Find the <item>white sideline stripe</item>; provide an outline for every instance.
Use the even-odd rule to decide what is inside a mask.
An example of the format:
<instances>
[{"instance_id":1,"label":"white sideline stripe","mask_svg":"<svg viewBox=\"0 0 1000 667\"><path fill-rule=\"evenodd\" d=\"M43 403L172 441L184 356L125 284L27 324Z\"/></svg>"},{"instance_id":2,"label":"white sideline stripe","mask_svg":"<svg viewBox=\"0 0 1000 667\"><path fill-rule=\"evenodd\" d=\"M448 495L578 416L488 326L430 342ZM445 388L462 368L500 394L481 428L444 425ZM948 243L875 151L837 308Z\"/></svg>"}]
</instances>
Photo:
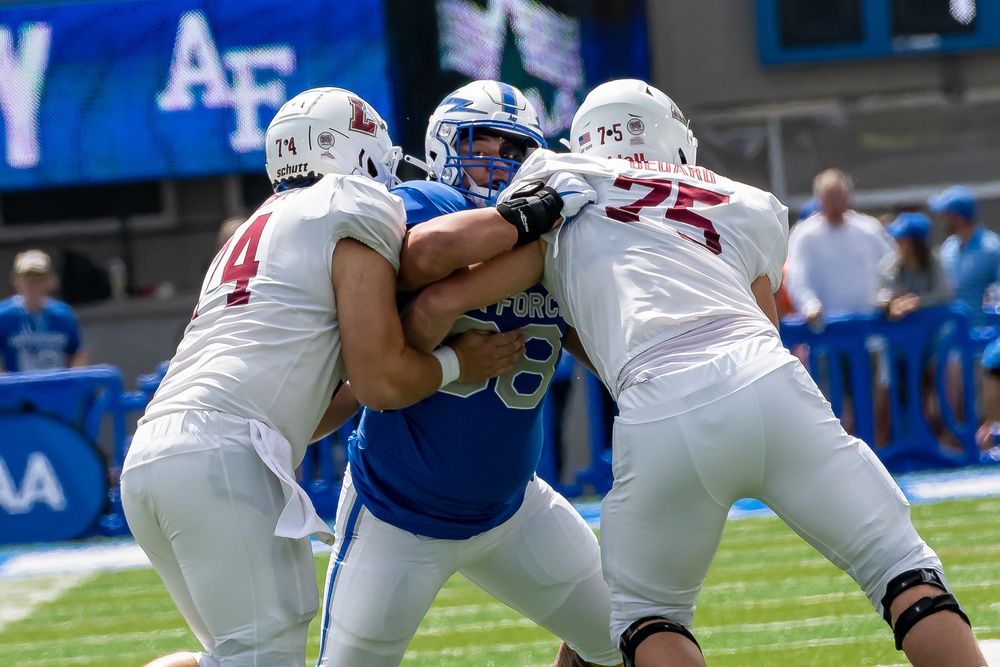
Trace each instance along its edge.
<instances>
[{"instance_id":1,"label":"white sideline stripe","mask_svg":"<svg viewBox=\"0 0 1000 667\"><path fill-rule=\"evenodd\" d=\"M151 562L139 546L129 538L121 538L105 544L64 545L55 547L41 546L34 550L17 549L14 554L6 558L0 553L0 581L53 575L86 574L133 569L152 568ZM311 540L314 554L325 554L330 552L330 546L316 540Z\"/></svg>"},{"instance_id":2,"label":"white sideline stripe","mask_svg":"<svg viewBox=\"0 0 1000 667\"><path fill-rule=\"evenodd\" d=\"M78 574L76 575L53 576L42 579L34 579L22 581L6 582L3 587L4 593L0 598L0 631L9 624L30 616L33 611L37 606L54 600L61 596L64 592L82 583L89 575Z\"/></svg>"},{"instance_id":3,"label":"white sideline stripe","mask_svg":"<svg viewBox=\"0 0 1000 667\"><path fill-rule=\"evenodd\" d=\"M909 491L923 501L932 501L961 498L979 497L1000 495L1000 476L985 477L961 480L943 481L915 482L911 483Z\"/></svg>"},{"instance_id":4,"label":"white sideline stripe","mask_svg":"<svg viewBox=\"0 0 1000 667\"><path fill-rule=\"evenodd\" d=\"M492 655L496 653L506 653L522 651L526 648L541 648L554 646L555 640L549 639L547 640L514 644L482 644L457 648L447 648L428 650L407 651L402 664L406 664L415 659L435 656L444 657L462 657L484 655Z\"/></svg>"},{"instance_id":5,"label":"white sideline stripe","mask_svg":"<svg viewBox=\"0 0 1000 667\"><path fill-rule=\"evenodd\" d=\"M536 623L530 619L523 617L511 619L502 619L498 621L485 621L433 628L421 628L420 632L420 636L447 635L470 632L482 633L488 630L493 630L503 628L531 628L536 627Z\"/></svg>"},{"instance_id":6,"label":"white sideline stripe","mask_svg":"<svg viewBox=\"0 0 1000 667\"><path fill-rule=\"evenodd\" d=\"M132 541L94 546L68 547L19 553L0 563L0 579L16 579L58 574L88 574L98 572L152 567L150 562L140 547Z\"/></svg>"}]
</instances>

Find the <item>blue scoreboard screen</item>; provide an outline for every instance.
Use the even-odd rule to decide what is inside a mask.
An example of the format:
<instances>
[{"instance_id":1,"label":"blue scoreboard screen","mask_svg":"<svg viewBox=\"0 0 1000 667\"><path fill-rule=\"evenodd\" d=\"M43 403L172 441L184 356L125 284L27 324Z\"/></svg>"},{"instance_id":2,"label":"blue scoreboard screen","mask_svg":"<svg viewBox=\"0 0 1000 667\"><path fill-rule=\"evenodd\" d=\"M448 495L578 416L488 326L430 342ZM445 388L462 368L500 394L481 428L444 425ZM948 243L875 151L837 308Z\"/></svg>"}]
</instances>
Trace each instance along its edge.
<instances>
[{"instance_id":1,"label":"blue scoreboard screen","mask_svg":"<svg viewBox=\"0 0 1000 667\"><path fill-rule=\"evenodd\" d=\"M386 44L383 0L301 0L278 3L268 0L135 0L49 4L7 4L0 8L0 191L262 171L264 130L281 103L301 90L322 85L343 86L361 95L386 117L394 116Z\"/></svg>"}]
</instances>

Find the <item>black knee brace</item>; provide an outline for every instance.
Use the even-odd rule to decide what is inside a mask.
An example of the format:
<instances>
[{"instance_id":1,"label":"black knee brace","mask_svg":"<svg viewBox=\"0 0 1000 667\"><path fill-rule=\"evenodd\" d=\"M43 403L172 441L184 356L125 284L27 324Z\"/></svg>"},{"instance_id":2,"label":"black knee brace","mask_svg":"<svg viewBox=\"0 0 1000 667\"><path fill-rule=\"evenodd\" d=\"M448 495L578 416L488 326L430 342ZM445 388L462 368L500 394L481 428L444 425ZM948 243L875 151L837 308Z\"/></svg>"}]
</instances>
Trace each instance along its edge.
<instances>
[{"instance_id":1,"label":"black knee brace","mask_svg":"<svg viewBox=\"0 0 1000 667\"><path fill-rule=\"evenodd\" d=\"M689 630L679 623L660 617L645 617L634 622L622 633L619 643L619 649L623 656L624 667L635 667L635 653L639 645L651 635L663 632L676 633L688 638L700 650L700 646Z\"/></svg>"},{"instance_id":2,"label":"black knee brace","mask_svg":"<svg viewBox=\"0 0 1000 667\"><path fill-rule=\"evenodd\" d=\"M902 650L903 639L916 623L926 617L942 611L953 611L971 626L971 622L945 584L941 576L937 571L929 569L916 569L907 571L895 577L888 583L885 594L881 601L883 609L883 616L894 632L896 650ZM893 627L890 607L893 601L902 593L913 586L928 584L941 589L944 593L940 595L923 597L912 604L900 613Z\"/></svg>"}]
</instances>

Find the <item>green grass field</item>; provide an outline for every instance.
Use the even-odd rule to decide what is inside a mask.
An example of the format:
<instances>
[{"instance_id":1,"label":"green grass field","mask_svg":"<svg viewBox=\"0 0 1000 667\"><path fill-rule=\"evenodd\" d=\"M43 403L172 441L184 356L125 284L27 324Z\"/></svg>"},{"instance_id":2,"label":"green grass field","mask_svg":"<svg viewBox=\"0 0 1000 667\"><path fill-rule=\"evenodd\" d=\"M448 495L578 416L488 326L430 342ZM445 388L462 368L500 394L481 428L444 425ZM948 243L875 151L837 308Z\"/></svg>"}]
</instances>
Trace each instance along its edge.
<instances>
[{"instance_id":1,"label":"green grass field","mask_svg":"<svg viewBox=\"0 0 1000 667\"><path fill-rule=\"evenodd\" d=\"M893 649L890 631L851 580L806 545L776 518L751 518L730 522L700 600L694 628L711 665L723 667L904 665L906 660ZM153 571L147 569L92 575L77 580L61 577L0 581L0 598L10 599L24 590L49 591L52 600L39 604L28 617L4 625L0 615L0 667L54 666L133 667L169 651L198 647ZM453 577L440 594L413 641L403 664L409 667L549 666L559 643L552 635L497 602L460 577ZM951 583L970 616L980 639L1000 639L1000 498L917 505L912 510L917 528L942 557ZM314 662L319 647L317 620L311 628L308 658ZM322 583L327 558L317 558L317 579Z\"/></svg>"}]
</instances>

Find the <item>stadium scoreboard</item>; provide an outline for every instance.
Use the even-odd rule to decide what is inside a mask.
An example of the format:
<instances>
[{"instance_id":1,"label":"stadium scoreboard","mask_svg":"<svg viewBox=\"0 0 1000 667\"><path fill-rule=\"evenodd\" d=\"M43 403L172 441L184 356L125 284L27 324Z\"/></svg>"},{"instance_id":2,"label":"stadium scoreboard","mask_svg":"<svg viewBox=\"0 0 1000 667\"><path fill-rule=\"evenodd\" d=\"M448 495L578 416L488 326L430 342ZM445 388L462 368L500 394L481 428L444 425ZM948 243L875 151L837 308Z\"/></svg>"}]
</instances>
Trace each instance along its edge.
<instances>
[{"instance_id":1,"label":"stadium scoreboard","mask_svg":"<svg viewBox=\"0 0 1000 667\"><path fill-rule=\"evenodd\" d=\"M300 0L280 3L270 0L38 0L0 4L0 194L235 174L263 174L265 128L282 103L300 91L321 85L348 88L370 102L389 122L393 138L412 154L423 155L423 132L431 112L444 94L474 78L498 78L520 87L538 107L548 137L564 133L588 85L617 76L648 76L644 0Z\"/></svg>"},{"instance_id":2,"label":"stadium scoreboard","mask_svg":"<svg viewBox=\"0 0 1000 667\"><path fill-rule=\"evenodd\" d=\"M879 58L1000 48L1000 3L995 0L829 0L821 2L814 0L757 0L757 20L760 61L766 65L806 63L865 58Z\"/></svg>"}]
</instances>

